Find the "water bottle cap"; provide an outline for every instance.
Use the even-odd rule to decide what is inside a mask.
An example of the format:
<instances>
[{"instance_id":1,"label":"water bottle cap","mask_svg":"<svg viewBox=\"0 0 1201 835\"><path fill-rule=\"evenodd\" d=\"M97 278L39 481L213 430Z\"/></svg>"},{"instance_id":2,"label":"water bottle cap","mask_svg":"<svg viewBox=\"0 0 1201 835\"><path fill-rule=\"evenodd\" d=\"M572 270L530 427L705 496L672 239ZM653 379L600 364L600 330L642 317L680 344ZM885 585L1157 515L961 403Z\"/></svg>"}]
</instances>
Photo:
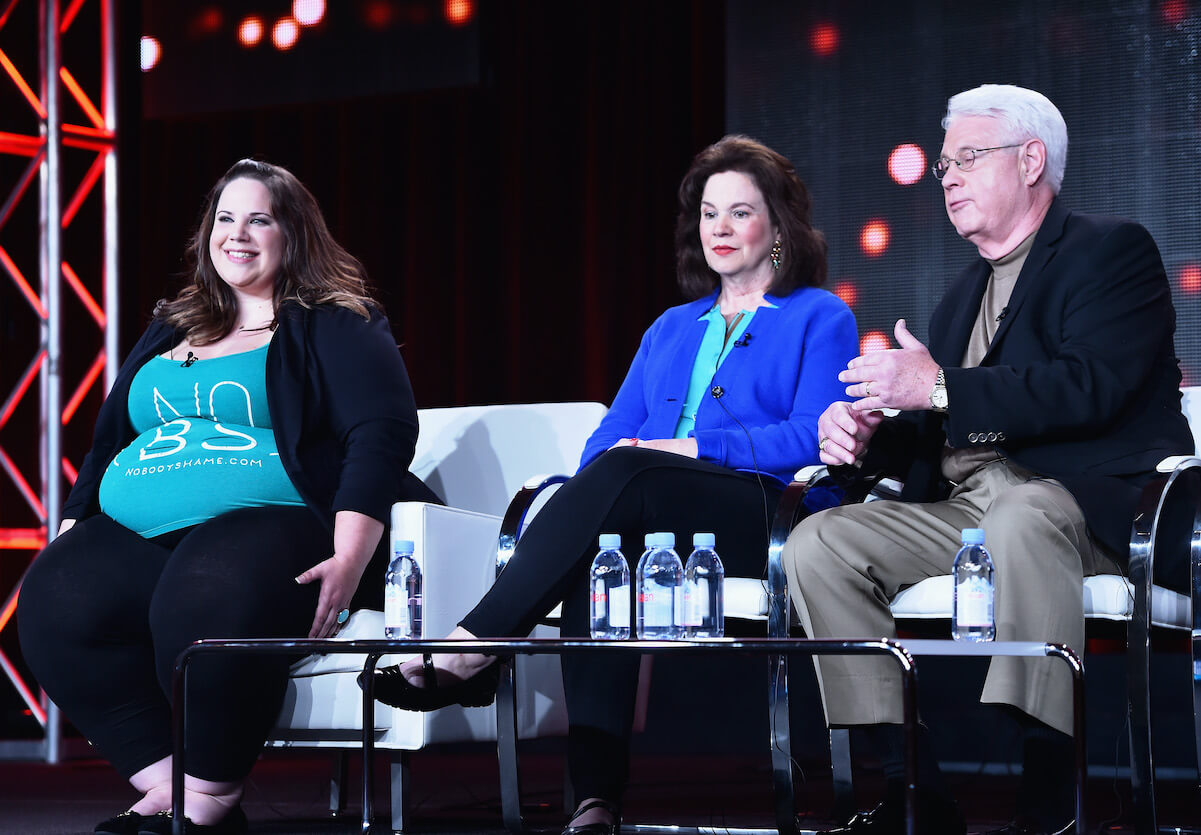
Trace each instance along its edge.
<instances>
[{"instance_id":1,"label":"water bottle cap","mask_svg":"<svg viewBox=\"0 0 1201 835\"><path fill-rule=\"evenodd\" d=\"M712 533L703 533L699 532L694 534L693 539L693 544L694 548L713 548L715 545L715 535Z\"/></svg>"},{"instance_id":2,"label":"water bottle cap","mask_svg":"<svg viewBox=\"0 0 1201 835\"><path fill-rule=\"evenodd\" d=\"M975 528L966 528L962 530L961 539L962 544L969 545L983 545L985 541L985 533L983 529Z\"/></svg>"},{"instance_id":3,"label":"water bottle cap","mask_svg":"<svg viewBox=\"0 0 1201 835\"><path fill-rule=\"evenodd\" d=\"M652 534L648 535L648 545L659 547L673 548L675 544L675 540L674 533L670 532L657 532Z\"/></svg>"},{"instance_id":4,"label":"water bottle cap","mask_svg":"<svg viewBox=\"0 0 1201 835\"><path fill-rule=\"evenodd\" d=\"M621 544L621 535L612 533L604 533L599 535L599 546L603 549L612 549L619 548Z\"/></svg>"},{"instance_id":5,"label":"water bottle cap","mask_svg":"<svg viewBox=\"0 0 1201 835\"><path fill-rule=\"evenodd\" d=\"M405 540L394 540L393 545L393 553L405 553L412 554L415 549L413 540Z\"/></svg>"}]
</instances>

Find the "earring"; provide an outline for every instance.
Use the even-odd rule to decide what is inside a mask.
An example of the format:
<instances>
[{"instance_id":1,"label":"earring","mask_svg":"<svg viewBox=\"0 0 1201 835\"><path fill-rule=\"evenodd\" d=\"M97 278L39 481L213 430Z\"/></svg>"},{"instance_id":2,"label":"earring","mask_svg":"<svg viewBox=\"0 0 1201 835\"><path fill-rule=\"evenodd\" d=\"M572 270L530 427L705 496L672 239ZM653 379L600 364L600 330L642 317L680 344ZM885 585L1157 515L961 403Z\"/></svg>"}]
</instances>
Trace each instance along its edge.
<instances>
[{"instance_id":1,"label":"earring","mask_svg":"<svg viewBox=\"0 0 1201 835\"><path fill-rule=\"evenodd\" d=\"M782 247L780 239L776 239L773 244L770 253L770 261L774 271L779 271L781 264L781 259Z\"/></svg>"}]
</instances>

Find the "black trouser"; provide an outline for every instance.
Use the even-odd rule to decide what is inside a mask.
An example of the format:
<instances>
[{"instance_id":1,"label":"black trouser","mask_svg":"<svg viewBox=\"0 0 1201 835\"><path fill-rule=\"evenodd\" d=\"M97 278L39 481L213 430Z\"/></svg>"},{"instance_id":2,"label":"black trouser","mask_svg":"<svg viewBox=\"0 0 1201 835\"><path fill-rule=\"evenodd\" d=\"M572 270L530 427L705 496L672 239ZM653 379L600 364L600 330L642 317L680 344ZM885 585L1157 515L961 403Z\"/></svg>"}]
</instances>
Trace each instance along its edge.
<instances>
[{"instance_id":1,"label":"black trouser","mask_svg":"<svg viewBox=\"0 0 1201 835\"><path fill-rule=\"evenodd\" d=\"M179 652L199 638L292 637L308 635L316 606L319 584L298 585L293 578L332 554L332 537L311 511L302 507L267 507L231 511L180 533L147 540L103 515L88 517L49 544L34 561L22 583L18 615L22 652L39 683L73 723L126 778L172 753L171 690L174 665ZM281 709L291 657L278 655L199 657L188 669L187 774L214 781L238 781L248 774ZM382 588L381 547L362 584Z\"/></svg>"},{"instance_id":2,"label":"black trouser","mask_svg":"<svg viewBox=\"0 0 1201 835\"><path fill-rule=\"evenodd\" d=\"M588 573L600 533L621 533L623 550L634 573L646 532L673 531L682 561L687 559L695 531L713 532L727 576L761 577L765 566L771 518L781 491L778 482L665 452L625 447L607 451L560 488L533 520L518 543L514 556L487 595L462 621L462 626L478 637L524 637L557 602L563 601L561 634L568 637L588 637L590 626ZM569 767L577 799L596 796L619 802L627 780L630 736L636 698L639 658L625 655L592 655L585 658L564 654L562 664L569 720Z\"/></svg>"}]
</instances>

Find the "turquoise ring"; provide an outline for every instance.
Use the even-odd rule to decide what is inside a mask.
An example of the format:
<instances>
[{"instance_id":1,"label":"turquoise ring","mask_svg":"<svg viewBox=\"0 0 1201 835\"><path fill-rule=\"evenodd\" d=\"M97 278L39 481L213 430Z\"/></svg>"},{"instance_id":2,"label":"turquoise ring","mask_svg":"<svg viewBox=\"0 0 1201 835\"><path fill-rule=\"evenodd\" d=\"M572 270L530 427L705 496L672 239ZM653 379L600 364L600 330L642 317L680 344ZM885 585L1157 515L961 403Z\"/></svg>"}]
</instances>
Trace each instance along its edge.
<instances>
[{"instance_id":1,"label":"turquoise ring","mask_svg":"<svg viewBox=\"0 0 1201 835\"><path fill-rule=\"evenodd\" d=\"M337 619L337 624L341 625L345 624L348 620L350 615L350 610L347 608L343 608L338 612Z\"/></svg>"}]
</instances>

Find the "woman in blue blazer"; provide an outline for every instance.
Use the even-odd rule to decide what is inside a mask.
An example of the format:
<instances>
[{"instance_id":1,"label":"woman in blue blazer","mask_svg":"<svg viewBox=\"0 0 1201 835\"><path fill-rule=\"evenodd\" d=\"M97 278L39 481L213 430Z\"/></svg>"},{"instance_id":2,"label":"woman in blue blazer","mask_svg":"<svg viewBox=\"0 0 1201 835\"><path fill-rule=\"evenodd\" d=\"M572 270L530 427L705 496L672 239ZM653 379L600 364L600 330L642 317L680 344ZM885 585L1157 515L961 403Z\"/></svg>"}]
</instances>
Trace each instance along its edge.
<instances>
[{"instance_id":1,"label":"woman in blue blazer","mask_svg":"<svg viewBox=\"0 0 1201 835\"><path fill-rule=\"evenodd\" d=\"M579 470L532 521L495 585L452 634L452 638L523 636L561 600L563 636L588 637L590 624L588 572L600 532L620 533L628 551L649 531L672 531L681 542L699 530L713 532L729 574L758 577L764 569L771 517L781 491L799 467L818 462L817 418L830 403L845 396L836 376L858 352L856 324L847 306L819 286L826 278L826 242L810 224L809 193L786 158L747 137L730 136L700 152L681 184L676 235L679 285L690 302L667 310L649 328L609 412L587 443ZM562 662L569 719L569 766L576 796L583 799L565 834L613 835L625 786L639 664L633 656L564 657ZM429 656L377 672L376 694L383 702L408 709L430 710L450 704L488 704L493 698L497 677L495 658L479 655L440 655L436 668Z\"/></svg>"}]
</instances>

